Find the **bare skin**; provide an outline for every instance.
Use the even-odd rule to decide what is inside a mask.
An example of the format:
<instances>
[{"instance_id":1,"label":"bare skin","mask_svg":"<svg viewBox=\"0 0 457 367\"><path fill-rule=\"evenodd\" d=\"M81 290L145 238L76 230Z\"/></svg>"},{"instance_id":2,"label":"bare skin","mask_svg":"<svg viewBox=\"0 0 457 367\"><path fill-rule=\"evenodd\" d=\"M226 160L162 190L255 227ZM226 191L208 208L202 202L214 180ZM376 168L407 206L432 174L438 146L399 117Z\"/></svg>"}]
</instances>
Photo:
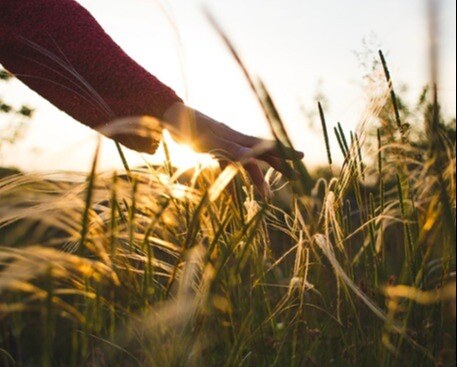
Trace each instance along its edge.
<instances>
[{"instance_id":1,"label":"bare skin","mask_svg":"<svg viewBox=\"0 0 457 367\"><path fill-rule=\"evenodd\" d=\"M304 157L303 153L289 148L285 148L279 151L275 142L246 135L232 129L226 125L215 120L198 111L191 108L182 103L174 103L164 114L165 125L169 130L172 136L177 142L189 144L197 152L210 153L224 165L227 161L240 162L249 174L255 186L262 195L267 194L263 173L258 164L258 160L264 161L290 179L292 178L286 169L283 156L287 159L294 160L300 160Z\"/></svg>"}]
</instances>

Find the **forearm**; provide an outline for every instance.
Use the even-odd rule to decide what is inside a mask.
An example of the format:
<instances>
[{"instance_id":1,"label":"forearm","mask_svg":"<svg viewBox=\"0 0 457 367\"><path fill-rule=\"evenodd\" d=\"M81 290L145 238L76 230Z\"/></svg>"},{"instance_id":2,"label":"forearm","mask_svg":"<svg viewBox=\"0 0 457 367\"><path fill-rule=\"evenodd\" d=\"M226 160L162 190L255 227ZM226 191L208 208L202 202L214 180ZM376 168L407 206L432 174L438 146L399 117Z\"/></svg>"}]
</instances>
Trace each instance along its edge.
<instances>
[{"instance_id":1,"label":"forearm","mask_svg":"<svg viewBox=\"0 0 457 367\"><path fill-rule=\"evenodd\" d=\"M116 117L139 115L149 115L160 118L170 106L180 101L175 93L131 59L103 30L92 16L82 7L73 0L0 0L0 63L31 88L55 105L76 119L93 128L98 128ZM152 152L155 144L147 139L118 136L117 140L133 149Z\"/></svg>"}]
</instances>

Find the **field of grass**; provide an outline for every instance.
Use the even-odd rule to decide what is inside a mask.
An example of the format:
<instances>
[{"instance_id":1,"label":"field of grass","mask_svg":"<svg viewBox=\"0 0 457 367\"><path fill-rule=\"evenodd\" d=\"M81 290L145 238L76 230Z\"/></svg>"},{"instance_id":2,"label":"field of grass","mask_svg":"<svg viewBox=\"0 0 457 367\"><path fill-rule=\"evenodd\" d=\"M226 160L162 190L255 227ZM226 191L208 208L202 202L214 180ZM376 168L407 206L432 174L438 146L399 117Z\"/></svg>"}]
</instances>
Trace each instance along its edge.
<instances>
[{"instance_id":1,"label":"field of grass","mask_svg":"<svg viewBox=\"0 0 457 367\"><path fill-rule=\"evenodd\" d=\"M318 105L323 128L322 153L328 155L329 165L321 174L310 174L302 162L295 165L300 178L287 186L278 173L269 170L266 177L274 193L273 199L258 198L241 167L229 166L223 171L197 167L184 175L172 167L172 158L161 167L126 168L126 172L98 172L96 151L90 175L72 173L16 174L0 179L0 366L152 366L161 367L196 366L454 366L456 334L455 223L455 121L447 125L440 115L436 90L425 91L416 113L407 110L395 93L384 58L380 52L381 92L374 95L358 132L346 132L339 123L334 130L340 147L329 147L330 126L325 122L325 111ZM291 145L278 112L264 87L246 72L280 147ZM346 156L342 168L331 163L338 148Z\"/></svg>"}]
</instances>

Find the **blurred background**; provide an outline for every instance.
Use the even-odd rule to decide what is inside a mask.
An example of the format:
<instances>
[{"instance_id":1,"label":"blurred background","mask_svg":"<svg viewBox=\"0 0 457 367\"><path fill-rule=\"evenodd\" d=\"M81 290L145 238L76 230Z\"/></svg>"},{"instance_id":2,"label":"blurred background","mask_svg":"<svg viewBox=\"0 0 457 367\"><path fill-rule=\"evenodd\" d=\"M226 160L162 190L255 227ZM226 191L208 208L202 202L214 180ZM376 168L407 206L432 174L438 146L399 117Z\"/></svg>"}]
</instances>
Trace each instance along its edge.
<instances>
[{"instance_id":1,"label":"blurred background","mask_svg":"<svg viewBox=\"0 0 457 367\"><path fill-rule=\"evenodd\" d=\"M245 133L268 137L269 130L255 99L238 67L201 11L205 8L213 15L234 45L250 71L263 80L277 104L296 147L305 152L307 165L314 166L326 162L326 154L317 114L317 99L323 102L330 127L340 121L346 129L356 129L368 100L363 77L368 74L380 47L386 55L395 85L407 102L415 102L429 80L428 36L426 2L419 0L325 0L315 1L293 0L221 0L215 1L145 0L116 1L110 0L79 0L94 16L114 39L131 57L173 89L190 105ZM96 142L96 133L61 112L16 80L0 83L0 99L14 106L27 105L35 109L34 115L21 132L22 137L13 144L2 144L0 151L0 166L14 166L24 170L89 170ZM442 0L440 11L440 80L439 89L444 116L456 116L456 1ZM105 139L100 164L102 169L123 167L113 143ZM185 147L171 147L172 160L179 166L192 166L200 158ZM157 164L164 159L160 150L154 157L128 151L128 158L132 165L144 163L144 159ZM10 114L1 114L0 131L15 122Z\"/></svg>"}]
</instances>

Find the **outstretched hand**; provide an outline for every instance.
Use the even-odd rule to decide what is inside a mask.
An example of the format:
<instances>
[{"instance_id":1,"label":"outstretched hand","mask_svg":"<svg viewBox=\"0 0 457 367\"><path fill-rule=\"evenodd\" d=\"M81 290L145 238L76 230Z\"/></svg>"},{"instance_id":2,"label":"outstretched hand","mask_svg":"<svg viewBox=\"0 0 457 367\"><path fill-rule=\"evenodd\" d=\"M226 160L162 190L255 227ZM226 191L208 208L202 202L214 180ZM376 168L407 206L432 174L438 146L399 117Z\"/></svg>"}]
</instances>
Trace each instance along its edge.
<instances>
[{"instance_id":1,"label":"outstretched hand","mask_svg":"<svg viewBox=\"0 0 457 367\"><path fill-rule=\"evenodd\" d=\"M163 114L166 125L172 136L177 142L189 144L198 152L209 153L222 162L232 161L241 163L249 174L254 184L261 194L266 195L267 191L262 171L259 166L258 159L265 162L291 180L294 174L285 164L284 159L299 160L303 158L304 154L288 147L278 148L276 142L246 135L234 130L222 123L218 122L196 110L190 108L181 103L175 103Z\"/></svg>"}]
</instances>

